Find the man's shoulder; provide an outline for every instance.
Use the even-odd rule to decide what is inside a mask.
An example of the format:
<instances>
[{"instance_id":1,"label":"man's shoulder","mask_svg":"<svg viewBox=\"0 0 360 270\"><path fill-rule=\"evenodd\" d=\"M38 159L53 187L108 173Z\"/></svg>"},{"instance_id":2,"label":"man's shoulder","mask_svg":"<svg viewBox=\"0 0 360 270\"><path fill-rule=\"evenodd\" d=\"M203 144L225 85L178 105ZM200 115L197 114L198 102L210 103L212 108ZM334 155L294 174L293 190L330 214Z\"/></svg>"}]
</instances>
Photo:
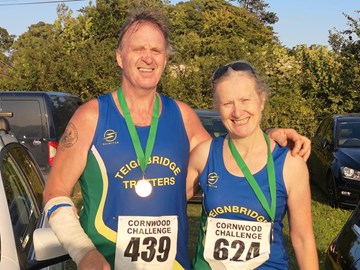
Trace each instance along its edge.
<instances>
[{"instance_id":1,"label":"man's shoulder","mask_svg":"<svg viewBox=\"0 0 360 270\"><path fill-rule=\"evenodd\" d=\"M75 113L73 117L73 118L77 119L81 121L89 121L96 120L99 114L98 109L99 108L98 101L97 99L91 99L80 106Z\"/></svg>"},{"instance_id":2,"label":"man's shoulder","mask_svg":"<svg viewBox=\"0 0 360 270\"><path fill-rule=\"evenodd\" d=\"M183 116L184 115L189 115L194 117L195 116L196 118L196 115L193 109L187 104L183 102L178 100L174 100L175 102L178 106Z\"/></svg>"}]
</instances>

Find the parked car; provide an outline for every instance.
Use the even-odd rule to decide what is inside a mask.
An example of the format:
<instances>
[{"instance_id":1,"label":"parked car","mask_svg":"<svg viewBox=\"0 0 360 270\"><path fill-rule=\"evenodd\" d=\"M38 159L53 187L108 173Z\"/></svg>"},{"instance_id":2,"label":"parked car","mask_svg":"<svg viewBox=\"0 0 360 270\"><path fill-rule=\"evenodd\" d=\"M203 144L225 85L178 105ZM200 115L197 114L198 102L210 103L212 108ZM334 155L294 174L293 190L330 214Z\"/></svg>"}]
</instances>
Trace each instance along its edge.
<instances>
[{"instance_id":1,"label":"parked car","mask_svg":"<svg viewBox=\"0 0 360 270\"><path fill-rule=\"evenodd\" d=\"M360 270L360 204L358 204L343 227L339 233L331 243L328 248L326 256L325 265L324 269L329 270L333 269L342 270Z\"/></svg>"},{"instance_id":2,"label":"parked car","mask_svg":"<svg viewBox=\"0 0 360 270\"><path fill-rule=\"evenodd\" d=\"M222 122L218 113L218 112L210 110L203 110L197 109L195 111L199 117L204 127L207 131L212 137L215 137L223 135L227 133L227 131ZM199 192L192 197L189 201L191 203L201 203L202 201L202 193L200 189Z\"/></svg>"},{"instance_id":3,"label":"parked car","mask_svg":"<svg viewBox=\"0 0 360 270\"><path fill-rule=\"evenodd\" d=\"M199 117L203 126L212 137L217 137L223 135L227 133L227 131L222 122L219 113L215 111L210 110L206 110L196 109L195 111L196 113Z\"/></svg>"},{"instance_id":4,"label":"parked car","mask_svg":"<svg viewBox=\"0 0 360 270\"><path fill-rule=\"evenodd\" d=\"M321 123L312 141L312 145L311 154L308 163L311 181L317 184L328 196L330 205L334 207L340 206L347 207L355 207L360 199L360 114L349 114L345 115L332 115L325 118Z\"/></svg>"},{"instance_id":5,"label":"parked car","mask_svg":"<svg viewBox=\"0 0 360 270\"><path fill-rule=\"evenodd\" d=\"M26 147L19 143L15 136L9 132L9 122L3 117L5 113L0 113L0 219L1 223L0 228L0 270L51 269L65 269L65 262L69 257L61 246L52 230L48 226L46 220L43 214L42 199L42 194L44 186L44 179L36 162ZM37 236L34 236L34 230L39 229ZM5 114L10 116L10 113Z\"/></svg>"},{"instance_id":6,"label":"parked car","mask_svg":"<svg viewBox=\"0 0 360 270\"><path fill-rule=\"evenodd\" d=\"M81 103L80 98L71 94L56 92L17 91L2 91L0 94L0 112L12 112L14 116L9 119L12 131L17 137L30 151L36 160L45 176L45 178L48 174L55 156L58 142L64 131L68 122L75 111Z\"/></svg>"}]
</instances>

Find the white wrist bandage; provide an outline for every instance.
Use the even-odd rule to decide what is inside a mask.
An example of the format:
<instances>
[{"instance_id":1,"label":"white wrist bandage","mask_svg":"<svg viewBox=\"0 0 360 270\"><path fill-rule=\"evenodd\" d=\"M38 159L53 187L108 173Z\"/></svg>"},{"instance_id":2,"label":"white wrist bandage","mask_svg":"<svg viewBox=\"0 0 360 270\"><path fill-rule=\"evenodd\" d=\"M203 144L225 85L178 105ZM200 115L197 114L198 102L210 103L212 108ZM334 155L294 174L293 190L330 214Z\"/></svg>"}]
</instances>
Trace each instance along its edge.
<instances>
[{"instance_id":1,"label":"white wrist bandage","mask_svg":"<svg viewBox=\"0 0 360 270\"><path fill-rule=\"evenodd\" d=\"M72 201L69 197L62 196L50 199L45 206L44 209L50 225L60 242L73 260L78 265L85 255L91 250L95 249L94 245L81 226L76 213L76 209Z\"/></svg>"}]
</instances>

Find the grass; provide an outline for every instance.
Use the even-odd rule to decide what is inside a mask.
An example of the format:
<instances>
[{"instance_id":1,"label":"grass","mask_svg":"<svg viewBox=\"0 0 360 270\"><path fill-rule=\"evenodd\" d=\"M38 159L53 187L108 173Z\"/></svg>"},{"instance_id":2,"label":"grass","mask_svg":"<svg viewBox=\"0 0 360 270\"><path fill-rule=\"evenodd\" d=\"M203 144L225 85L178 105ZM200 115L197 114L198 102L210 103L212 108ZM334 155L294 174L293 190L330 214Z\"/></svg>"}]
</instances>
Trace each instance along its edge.
<instances>
[{"instance_id":1,"label":"grass","mask_svg":"<svg viewBox=\"0 0 360 270\"><path fill-rule=\"evenodd\" d=\"M342 227L350 215L351 214L351 210L337 208L337 209L332 208L327 204L327 200L324 194L319 190L317 186L311 185L312 195L312 204L313 226L316 244L317 246L319 261L319 265L320 269L324 269L324 266L326 251L330 243ZM194 255L197 242L201 209L201 204L188 204L189 237L189 252L191 257ZM298 269L295 256L289 238L289 233L287 220L285 217L284 222L284 234L287 241L287 245L290 258L290 268L294 270ZM67 266L68 270L77 269L73 262L69 262ZM79 198L78 203L82 200Z\"/></svg>"},{"instance_id":2,"label":"grass","mask_svg":"<svg viewBox=\"0 0 360 270\"><path fill-rule=\"evenodd\" d=\"M312 204L313 226L316 244L318 252L319 264L320 269L324 269L325 258L327 249L330 243L341 229L343 225L351 214L351 210L336 208L338 209L331 208L327 203L325 195L319 190L317 186L311 185L312 195ZM189 247L190 257L194 254L197 241L197 237L199 226L199 219L201 212L201 204L188 204L188 215L190 232ZM289 238L289 233L287 220L285 217L284 222L284 233L287 243L288 251L290 258L290 269L298 269L296 259Z\"/></svg>"}]
</instances>

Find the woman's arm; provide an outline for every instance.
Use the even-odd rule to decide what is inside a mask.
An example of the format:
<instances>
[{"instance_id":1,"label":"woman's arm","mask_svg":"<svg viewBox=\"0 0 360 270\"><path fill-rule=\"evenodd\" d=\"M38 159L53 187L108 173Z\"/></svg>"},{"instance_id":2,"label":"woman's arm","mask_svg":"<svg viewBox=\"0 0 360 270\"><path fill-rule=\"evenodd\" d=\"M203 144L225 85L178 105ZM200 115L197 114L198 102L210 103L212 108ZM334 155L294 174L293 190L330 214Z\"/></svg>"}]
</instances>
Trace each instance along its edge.
<instances>
[{"instance_id":1,"label":"woman's arm","mask_svg":"<svg viewBox=\"0 0 360 270\"><path fill-rule=\"evenodd\" d=\"M311 201L311 196L308 171L306 164L301 157L288 154L285 162L284 171L284 179L288 194L288 198L287 202L288 206L288 212L290 231L290 236L297 260L300 269L310 269L315 270L319 269L319 265L316 246L314 236L312 224Z\"/></svg>"}]
</instances>

